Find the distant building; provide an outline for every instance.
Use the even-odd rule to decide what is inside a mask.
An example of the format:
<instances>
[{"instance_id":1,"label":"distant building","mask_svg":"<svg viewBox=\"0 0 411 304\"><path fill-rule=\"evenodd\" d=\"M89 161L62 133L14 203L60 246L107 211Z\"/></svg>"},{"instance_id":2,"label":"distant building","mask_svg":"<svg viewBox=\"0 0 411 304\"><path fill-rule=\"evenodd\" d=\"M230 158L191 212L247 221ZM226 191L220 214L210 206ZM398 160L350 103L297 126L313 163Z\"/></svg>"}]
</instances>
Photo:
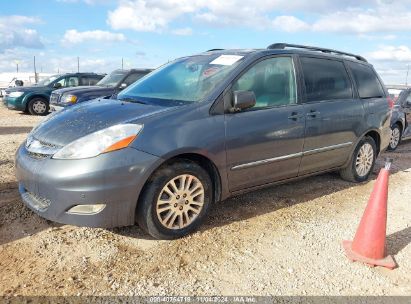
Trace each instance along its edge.
<instances>
[{"instance_id":1,"label":"distant building","mask_svg":"<svg viewBox=\"0 0 411 304\"><path fill-rule=\"evenodd\" d=\"M14 83L15 80L19 80L23 81L24 85L25 86L29 86L35 84L35 78L34 73L23 73L19 72L21 73L0 73L0 88L4 88L11 87L15 86ZM54 74L48 73L38 73L38 80L40 80L46 77L53 75Z\"/></svg>"},{"instance_id":2,"label":"distant building","mask_svg":"<svg viewBox=\"0 0 411 304\"><path fill-rule=\"evenodd\" d=\"M406 89L411 88L411 86L409 85L397 85L393 84L395 85L387 85L385 86L389 89L395 89L402 90Z\"/></svg>"}]
</instances>

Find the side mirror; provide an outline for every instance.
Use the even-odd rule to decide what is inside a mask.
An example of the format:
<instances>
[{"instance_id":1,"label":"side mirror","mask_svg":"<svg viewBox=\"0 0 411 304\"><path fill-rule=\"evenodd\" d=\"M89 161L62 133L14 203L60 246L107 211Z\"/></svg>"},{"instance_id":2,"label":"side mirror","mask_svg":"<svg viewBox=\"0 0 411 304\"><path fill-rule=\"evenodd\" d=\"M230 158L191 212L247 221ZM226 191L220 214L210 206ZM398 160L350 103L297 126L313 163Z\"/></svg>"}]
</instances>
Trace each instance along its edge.
<instances>
[{"instance_id":1,"label":"side mirror","mask_svg":"<svg viewBox=\"0 0 411 304\"><path fill-rule=\"evenodd\" d=\"M15 82L15 86L23 86L24 84L22 80L16 80Z\"/></svg>"},{"instance_id":2,"label":"side mirror","mask_svg":"<svg viewBox=\"0 0 411 304\"><path fill-rule=\"evenodd\" d=\"M55 83L54 82L53 88L58 89L62 87L61 83L57 83L59 82Z\"/></svg>"},{"instance_id":3,"label":"side mirror","mask_svg":"<svg viewBox=\"0 0 411 304\"><path fill-rule=\"evenodd\" d=\"M120 87L118 88L123 89L127 87L127 84L125 83L121 83Z\"/></svg>"},{"instance_id":4,"label":"side mirror","mask_svg":"<svg viewBox=\"0 0 411 304\"><path fill-rule=\"evenodd\" d=\"M406 101L404 105L405 107L410 108L411 108L411 100L406 100Z\"/></svg>"},{"instance_id":5,"label":"side mirror","mask_svg":"<svg viewBox=\"0 0 411 304\"><path fill-rule=\"evenodd\" d=\"M233 96L232 106L233 106L235 112L238 111L244 110L253 107L256 103L256 99L255 95L253 91L234 91Z\"/></svg>"}]
</instances>

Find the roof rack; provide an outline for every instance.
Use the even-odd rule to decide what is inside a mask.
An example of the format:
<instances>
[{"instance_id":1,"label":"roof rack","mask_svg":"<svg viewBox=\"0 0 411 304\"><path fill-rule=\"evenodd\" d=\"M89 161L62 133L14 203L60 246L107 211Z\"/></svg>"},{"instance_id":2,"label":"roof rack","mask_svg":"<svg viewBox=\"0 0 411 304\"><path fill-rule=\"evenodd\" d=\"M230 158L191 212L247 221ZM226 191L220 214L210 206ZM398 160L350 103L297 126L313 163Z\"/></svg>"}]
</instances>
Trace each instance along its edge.
<instances>
[{"instance_id":1,"label":"roof rack","mask_svg":"<svg viewBox=\"0 0 411 304\"><path fill-rule=\"evenodd\" d=\"M275 43L268 46L267 49L284 49L288 47L289 48L297 48L309 50L313 51L317 51L330 54L335 54L347 56L356 58L358 60L366 62L368 61L363 57L362 56L344 52L339 51L331 49L317 47L300 45L284 43Z\"/></svg>"},{"instance_id":2,"label":"roof rack","mask_svg":"<svg viewBox=\"0 0 411 304\"><path fill-rule=\"evenodd\" d=\"M215 49L210 49L205 52L207 52L218 51L225 50L221 48L213 48Z\"/></svg>"}]
</instances>

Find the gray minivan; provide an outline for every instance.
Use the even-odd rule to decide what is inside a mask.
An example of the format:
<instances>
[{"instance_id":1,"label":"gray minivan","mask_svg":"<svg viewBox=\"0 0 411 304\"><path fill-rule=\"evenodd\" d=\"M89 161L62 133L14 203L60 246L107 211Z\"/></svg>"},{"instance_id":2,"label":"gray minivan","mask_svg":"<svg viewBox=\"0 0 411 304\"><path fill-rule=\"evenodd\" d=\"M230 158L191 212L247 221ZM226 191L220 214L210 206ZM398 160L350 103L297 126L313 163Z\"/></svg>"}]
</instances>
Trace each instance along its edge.
<instances>
[{"instance_id":1,"label":"gray minivan","mask_svg":"<svg viewBox=\"0 0 411 304\"><path fill-rule=\"evenodd\" d=\"M195 229L204 218L211 204L250 190L328 171L339 171L344 179L354 182L366 181L373 168L377 155L387 147L390 139L390 123L391 111L384 86L371 65L361 56L321 48L284 44L274 44L265 49L227 50L213 50L175 60L157 69L120 93L116 100L101 99L71 107L52 115L34 129L16 153L16 171L21 195L26 205L43 217L57 222L84 226L109 227L132 225L136 222L147 232L156 238L171 239L183 236Z\"/></svg>"}]
</instances>

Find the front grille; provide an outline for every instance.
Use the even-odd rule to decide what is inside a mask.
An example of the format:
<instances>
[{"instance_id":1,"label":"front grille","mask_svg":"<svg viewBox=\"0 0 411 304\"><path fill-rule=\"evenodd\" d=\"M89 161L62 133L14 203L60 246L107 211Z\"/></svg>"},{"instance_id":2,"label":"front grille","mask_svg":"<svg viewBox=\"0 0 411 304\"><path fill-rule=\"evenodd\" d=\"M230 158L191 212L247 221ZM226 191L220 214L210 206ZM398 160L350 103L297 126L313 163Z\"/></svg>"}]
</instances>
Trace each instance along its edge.
<instances>
[{"instance_id":1,"label":"front grille","mask_svg":"<svg viewBox=\"0 0 411 304\"><path fill-rule=\"evenodd\" d=\"M52 93L50 99L50 104L54 104L59 102L59 95L55 93Z\"/></svg>"},{"instance_id":2,"label":"front grille","mask_svg":"<svg viewBox=\"0 0 411 304\"><path fill-rule=\"evenodd\" d=\"M28 151L28 155L33 158L38 159L45 159L51 157L49 156L51 155L47 154L36 153Z\"/></svg>"},{"instance_id":3,"label":"front grille","mask_svg":"<svg viewBox=\"0 0 411 304\"><path fill-rule=\"evenodd\" d=\"M26 149L30 155L36 158L46 158L54 154L59 150L61 149L61 146L60 146L35 139L34 137L29 135L29 137L28 137L25 145Z\"/></svg>"},{"instance_id":4,"label":"front grille","mask_svg":"<svg viewBox=\"0 0 411 304\"><path fill-rule=\"evenodd\" d=\"M51 148L60 148L60 146L50 143L39 140L37 141L43 146L45 146Z\"/></svg>"},{"instance_id":5,"label":"front grille","mask_svg":"<svg viewBox=\"0 0 411 304\"><path fill-rule=\"evenodd\" d=\"M50 200L30 192L24 192L22 195L22 197L23 201L35 209L39 211L44 211L50 206L51 202Z\"/></svg>"}]
</instances>

